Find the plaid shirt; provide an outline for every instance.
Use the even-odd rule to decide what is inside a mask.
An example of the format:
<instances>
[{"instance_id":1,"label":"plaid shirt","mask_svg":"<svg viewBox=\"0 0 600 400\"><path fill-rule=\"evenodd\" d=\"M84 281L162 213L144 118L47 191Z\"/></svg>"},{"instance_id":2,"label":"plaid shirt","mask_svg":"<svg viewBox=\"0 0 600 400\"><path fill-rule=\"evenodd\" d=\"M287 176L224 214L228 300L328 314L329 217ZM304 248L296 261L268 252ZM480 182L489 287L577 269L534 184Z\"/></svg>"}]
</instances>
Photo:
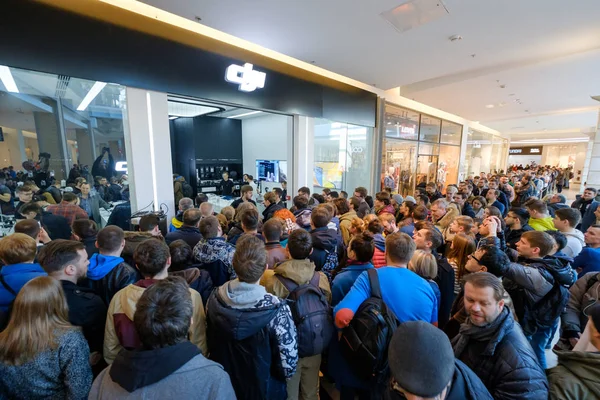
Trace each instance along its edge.
<instances>
[{"instance_id":1,"label":"plaid shirt","mask_svg":"<svg viewBox=\"0 0 600 400\"><path fill-rule=\"evenodd\" d=\"M49 212L55 215L58 215L66 218L70 226L75 219L87 219L89 218L87 214L83 209L76 205L64 201L59 204L55 205L50 205L45 209Z\"/></svg>"}]
</instances>

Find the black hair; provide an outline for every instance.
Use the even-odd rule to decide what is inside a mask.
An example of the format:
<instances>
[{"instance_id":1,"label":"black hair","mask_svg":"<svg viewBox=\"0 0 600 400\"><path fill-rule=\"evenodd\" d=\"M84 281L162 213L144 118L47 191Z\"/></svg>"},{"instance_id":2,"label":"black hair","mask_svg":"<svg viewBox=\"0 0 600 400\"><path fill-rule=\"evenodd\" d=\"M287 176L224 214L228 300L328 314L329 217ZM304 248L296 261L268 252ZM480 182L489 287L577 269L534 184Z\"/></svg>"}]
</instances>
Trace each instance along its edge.
<instances>
[{"instance_id":1,"label":"black hair","mask_svg":"<svg viewBox=\"0 0 600 400\"><path fill-rule=\"evenodd\" d=\"M508 269L510 264L510 260L506 253L499 248L495 246L491 245L486 245L479 248L485 252L481 257L480 264L486 267L489 273L493 274L497 277L502 278L505 274Z\"/></svg>"},{"instance_id":2,"label":"black hair","mask_svg":"<svg viewBox=\"0 0 600 400\"><path fill-rule=\"evenodd\" d=\"M545 232L553 237L557 244L557 250L555 251L559 252L563 250L566 246L568 242L566 236L562 233L558 231L554 231L550 230Z\"/></svg>"},{"instance_id":3,"label":"black hair","mask_svg":"<svg viewBox=\"0 0 600 400\"><path fill-rule=\"evenodd\" d=\"M520 207L513 207L509 209L509 212L513 213L519 220L522 226L526 225L529 221L530 217L530 215L526 208Z\"/></svg>"}]
</instances>

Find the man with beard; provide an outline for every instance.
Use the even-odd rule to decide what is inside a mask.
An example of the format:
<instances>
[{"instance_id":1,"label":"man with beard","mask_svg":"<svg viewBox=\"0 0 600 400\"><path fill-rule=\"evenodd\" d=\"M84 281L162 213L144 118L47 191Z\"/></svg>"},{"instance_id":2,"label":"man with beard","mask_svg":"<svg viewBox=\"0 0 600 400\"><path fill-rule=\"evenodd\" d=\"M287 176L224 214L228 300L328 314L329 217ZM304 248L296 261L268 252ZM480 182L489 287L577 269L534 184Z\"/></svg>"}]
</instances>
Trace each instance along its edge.
<instances>
[{"instance_id":1,"label":"man with beard","mask_svg":"<svg viewBox=\"0 0 600 400\"><path fill-rule=\"evenodd\" d=\"M523 233L534 229L528 225L530 216L528 211L524 208L514 207L509 210L505 219L507 229L505 235L506 245L516 251L516 245L520 240Z\"/></svg>"},{"instance_id":2,"label":"man with beard","mask_svg":"<svg viewBox=\"0 0 600 400\"><path fill-rule=\"evenodd\" d=\"M464 304L469 317L461 327L460 332L453 340L452 344L456 358L463 362L477 374L495 399L513 399L546 400L548 396L548 383L544 372L538 363L537 357L504 302L504 288L498 277L486 272L468 274L465 278L465 289Z\"/></svg>"}]
</instances>

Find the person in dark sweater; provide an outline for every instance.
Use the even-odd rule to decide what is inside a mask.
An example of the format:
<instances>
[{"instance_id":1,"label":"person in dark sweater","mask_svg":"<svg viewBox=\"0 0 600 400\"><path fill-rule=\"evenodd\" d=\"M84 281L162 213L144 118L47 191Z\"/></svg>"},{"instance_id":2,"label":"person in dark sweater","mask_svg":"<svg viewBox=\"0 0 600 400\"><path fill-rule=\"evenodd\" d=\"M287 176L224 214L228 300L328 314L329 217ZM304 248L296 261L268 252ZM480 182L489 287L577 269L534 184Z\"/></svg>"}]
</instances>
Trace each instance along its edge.
<instances>
[{"instance_id":1,"label":"person in dark sweater","mask_svg":"<svg viewBox=\"0 0 600 400\"><path fill-rule=\"evenodd\" d=\"M312 238L313 250L308 258L315 264L316 270L324 272L330 281L332 280L332 272L339 264L340 257L338 253L338 241L336 231L329 229L328 224L331 220L331 213L323 206L318 206L312 210L311 217L311 229L310 233Z\"/></svg>"},{"instance_id":2,"label":"person in dark sweater","mask_svg":"<svg viewBox=\"0 0 600 400\"><path fill-rule=\"evenodd\" d=\"M89 262L87 253L84 244L76 241L58 239L51 242L42 248L38 256L39 262L48 275L60 281L64 291L69 310L69 321L72 325L81 327L90 349L91 353L102 354L107 308L101 298L94 294L92 289L77 285L79 281L86 277ZM99 357L92 357L92 361L99 361Z\"/></svg>"},{"instance_id":3,"label":"person in dark sweater","mask_svg":"<svg viewBox=\"0 0 600 400\"><path fill-rule=\"evenodd\" d=\"M507 229L505 235L506 245L510 248L516 250L516 245L519 241L523 233L528 231L532 231L534 229L528 224L530 216L526 208L514 207L509 210L505 219Z\"/></svg>"},{"instance_id":4,"label":"person in dark sweater","mask_svg":"<svg viewBox=\"0 0 600 400\"><path fill-rule=\"evenodd\" d=\"M221 181L219 184L220 191L222 196L231 196L233 195L234 181L229 179L229 173L227 172L223 172Z\"/></svg>"},{"instance_id":5,"label":"person in dark sweater","mask_svg":"<svg viewBox=\"0 0 600 400\"><path fill-rule=\"evenodd\" d=\"M169 244L176 240L184 240L192 249L202 238L199 228L199 224L202 217L201 210L194 208L191 209L186 210L183 215L183 226L177 230L167 234L165 238L166 243Z\"/></svg>"},{"instance_id":6,"label":"person in dark sweater","mask_svg":"<svg viewBox=\"0 0 600 400\"><path fill-rule=\"evenodd\" d=\"M74 221L72 225L73 235L73 239L79 241L84 245L89 258L98 253L98 248L96 247L96 243L98 231L97 225L94 220L86 219L79 219Z\"/></svg>"},{"instance_id":7,"label":"person in dark sweater","mask_svg":"<svg viewBox=\"0 0 600 400\"><path fill-rule=\"evenodd\" d=\"M197 291L201 296L205 305L214 287L209 272L203 269L198 269L198 264L194 264L193 250L184 240L175 240L169 245L169 249L171 257L171 264L169 268L169 275L175 276L179 276L185 279L189 287Z\"/></svg>"},{"instance_id":8,"label":"person in dark sweater","mask_svg":"<svg viewBox=\"0 0 600 400\"><path fill-rule=\"evenodd\" d=\"M34 202L31 202L26 204L19 209L20 214L26 218L24 219L33 219L39 222L46 231L52 240L59 239L71 239L71 228L66 218L44 211L38 203Z\"/></svg>"}]
</instances>

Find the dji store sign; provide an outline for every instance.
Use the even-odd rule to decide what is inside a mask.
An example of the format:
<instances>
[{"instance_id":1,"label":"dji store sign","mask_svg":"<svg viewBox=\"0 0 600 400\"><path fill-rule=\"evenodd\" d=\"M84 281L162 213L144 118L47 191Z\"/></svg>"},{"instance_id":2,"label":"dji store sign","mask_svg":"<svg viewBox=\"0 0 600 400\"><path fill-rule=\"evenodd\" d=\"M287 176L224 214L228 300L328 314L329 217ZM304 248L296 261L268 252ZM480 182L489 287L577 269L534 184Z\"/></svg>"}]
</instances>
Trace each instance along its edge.
<instances>
[{"instance_id":1,"label":"dji store sign","mask_svg":"<svg viewBox=\"0 0 600 400\"><path fill-rule=\"evenodd\" d=\"M238 90L245 92L251 92L259 88L264 88L266 77L266 73L254 70L253 69L253 64L245 63L243 67L235 64L230 65L226 70L225 80L228 82L238 84Z\"/></svg>"}]
</instances>

